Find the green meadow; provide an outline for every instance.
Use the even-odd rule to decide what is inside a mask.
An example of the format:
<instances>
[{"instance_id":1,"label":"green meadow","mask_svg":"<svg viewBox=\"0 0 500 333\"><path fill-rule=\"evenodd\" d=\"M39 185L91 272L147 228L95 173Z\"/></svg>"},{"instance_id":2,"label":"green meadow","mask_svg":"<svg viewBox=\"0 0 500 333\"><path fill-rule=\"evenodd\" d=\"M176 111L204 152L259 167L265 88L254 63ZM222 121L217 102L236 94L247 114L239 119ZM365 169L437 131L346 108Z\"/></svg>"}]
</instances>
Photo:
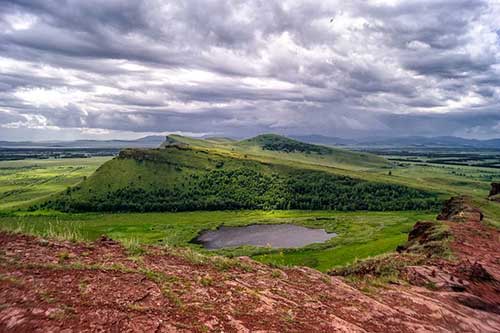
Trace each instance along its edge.
<instances>
[{"instance_id":1,"label":"green meadow","mask_svg":"<svg viewBox=\"0 0 500 333\"><path fill-rule=\"evenodd\" d=\"M161 180L166 184L175 183L180 169L192 163L192 159L184 161L190 155L180 154L168 162L172 173L162 173L165 169L157 165L140 175L125 163L105 163L110 159L97 157L82 159L32 160L0 162L0 229L36 235L47 238L59 238L80 241L92 241L104 234L127 245L147 244L190 247L204 253L232 256L250 256L259 261L275 265L304 265L325 271L335 266L345 265L361 259L392 251L406 241L408 232L417 220L435 220L438 210L374 211L289 210L244 210L126 213L71 213L42 209L32 211L33 204L57 197L71 188L79 188L82 193L96 193L97 189L107 196L105 189L129 185L130 181L154 184L154 180ZM298 145L293 142L265 138L266 149L255 144L255 141L239 142L220 139L199 140L175 137L179 141L199 149L208 151L209 159L197 161L199 170L217 165L222 158L226 169L236 162L233 158L243 159L243 164L266 173L291 167L324 172L370 182L401 185L437 194L440 200L463 194L471 196L475 204L483 209L486 223L500 228L500 204L486 200L491 181L500 180L500 169L406 162L390 162L372 155L345 151L339 154L337 149L318 149L309 145ZM200 232L223 226L241 226L256 224L292 223L314 228L321 228L339 235L324 243L314 244L298 249L275 249L249 246L209 251L192 242ZM125 177L115 177L120 167L132 172ZM112 176L114 180L104 187L103 183ZM101 178L92 176L97 169ZM142 170L141 163L135 169Z\"/></svg>"},{"instance_id":2,"label":"green meadow","mask_svg":"<svg viewBox=\"0 0 500 333\"><path fill-rule=\"evenodd\" d=\"M91 158L46 159L38 159L11 161L0 161L0 209L11 209L51 195L61 191L82 181L84 177L90 176L99 166L110 159L110 157L93 157Z\"/></svg>"},{"instance_id":3,"label":"green meadow","mask_svg":"<svg viewBox=\"0 0 500 333\"><path fill-rule=\"evenodd\" d=\"M426 219L434 219L435 213L403 211L399 212L345 212L323 211L251 211L180 212L176 213L69 214L65 213L41 215L21 214L1 217L0 229L52 238L68 239L82 241L91 241L105 235L128 244L147 244L191 247L210 254L218 254L232 256L251 256L260 261L281 265L307 265L324 271L336 265L343 265L358 259L394 250L396 246L405 242L407 234L416 221ZM213 230L220 226L241 226L258 223L262 224L281 223L291 223L314 228L323 228L329 232L335 232L339 235L324 243L314 244L298 249L275 249L250 246L224 250L205 250L199 245L191 242L202 230Z\"/></svg>"}]
</instances>

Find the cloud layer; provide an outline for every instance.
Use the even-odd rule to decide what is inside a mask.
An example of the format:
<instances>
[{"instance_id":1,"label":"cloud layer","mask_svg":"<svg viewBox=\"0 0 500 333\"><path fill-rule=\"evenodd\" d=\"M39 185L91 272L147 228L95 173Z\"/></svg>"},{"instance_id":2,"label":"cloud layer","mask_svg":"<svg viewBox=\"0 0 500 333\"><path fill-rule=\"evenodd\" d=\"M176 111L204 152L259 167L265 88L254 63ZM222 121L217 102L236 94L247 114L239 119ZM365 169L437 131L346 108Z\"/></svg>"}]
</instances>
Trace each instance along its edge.
<instances>
[{"instance_id":1,"label":"cloud layer","mask_svg":"<svg viewBox=\"0 0 500 333\"><path fill-rule=\"evenodd\" d=\"M180 132L217 135L246 136L264 132L277 132L287 134L321 134L335 136L400 135L454 135L483 138L500 136L500 5L497 1L441 0L389 1L268 1L213 1L40 0L3 1L0 11L0 139L46 139L55 136L67 138L120 136L131 137L149 133Z\"/></svg>"}]
</instances>

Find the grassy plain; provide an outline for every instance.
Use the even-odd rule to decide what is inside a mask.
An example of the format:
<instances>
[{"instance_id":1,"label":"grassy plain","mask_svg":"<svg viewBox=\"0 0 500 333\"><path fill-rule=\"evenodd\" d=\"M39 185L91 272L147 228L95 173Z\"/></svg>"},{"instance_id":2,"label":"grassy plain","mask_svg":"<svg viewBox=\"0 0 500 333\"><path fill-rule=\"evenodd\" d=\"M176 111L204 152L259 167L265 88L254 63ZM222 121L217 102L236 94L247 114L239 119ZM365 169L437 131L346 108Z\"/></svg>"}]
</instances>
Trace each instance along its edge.
<instances>
[{"instance_id":1,"label":"grassy plain","mask_svg":"<svg viewBox=\"0 0 500 333\"><path fill-rule=\"evenodd\" d=\"M66 214L52 211L22 212L13 211L14 208L26 206L34 201L65 189L80 182L84 176L88 176L109 158L88 158L90 159L33 160L10 162L0 162L0 229L44 236L80 240L93 240L104 234L128 244L141 243L191 247L206 252L198 245L189 242L202 230L214 229L221 225L238 226L256 223L293 223L311 227L323 228L330 232L337 232L339 236L321 244L314 244L301 249L274 250L267 248L246 247L214 251L209 253L232 255L249 255L263 262L282 265L305 265L323 270L394 250L396 246L405 242L408 232L417 220L435 219L436 212L371 212L301 211L265 211L261 210L167 213L91 214ZM358 164L353 166L313 154L264 151L255 146L238 145L233 141L215 140L203 142L186 140L189 144L204 145L213 151L236 156L247 155L248 159L333 173L371 181L398 184L440 193L442 199L461 194L471 195L476 205L483 209L487 223L500 227L500 204L486 200L491 181L500 180L500 170L489 168L404 162L397 162L369 168Z\"/></svg>"},{"instance_id":2,"label":"grassy plain","mask_svg":"<svg viewBox=\"0 0 500 333\"><path fill-rule=\"evenodd\" d=\"M84 177L89 176L101 165L112 157L93 157L91 158L44 159L37 159L10 161L0 161L0 209L6 209L20 206L51 195L61 191L80 182Z\"/></svg>"},{"instance_id":3,"label":"grassy plain","mask_svg":"<svg viewBox=\"0 0 500 333\"><path fill-rule=\"evenodd\" d=\"M165 213L88 214L49 214L45 215L19 214L1 217L0 229L52 238L58 238L78 240L94 240L104 233L113 239L129 243L139 243L176 246L188 246L208 253L234 256L249 255L260 261L283 265L305 265L325 271L335 265L343 265L357 259L393 250L397 245L405 242L408 232L416 221L435 218L435 213L415 212L344 212L322 211L228 211ZM279 249L249 247L212 251L205 250L199 245L190 242L202 231L215 229L220 226L240 226L257 223L263 224L278 223L292 223L315 228L323 228L329 232L336 232L338 236L324 243L311 245L300 249Z\"/></svg>"},{"instance_id":4,"label":"grassy plain","mask_svg":"<svg viewBox=\"0 0 500 333\"><path fill-rule=\"evenodd\" d=\"M486 223L494 226L500 228L500 203L487 200L492 181L500 181L500 169L495 169L482 167L413 163L397 163L391 171L392 176L387 176L387 170L373 171L372 176L401 184L405 184L409 186L443 193L445 197L456 195L467 195L471 197L473 202L477 207L481 208L485 216Z\"/></svg>"}]
</instances>

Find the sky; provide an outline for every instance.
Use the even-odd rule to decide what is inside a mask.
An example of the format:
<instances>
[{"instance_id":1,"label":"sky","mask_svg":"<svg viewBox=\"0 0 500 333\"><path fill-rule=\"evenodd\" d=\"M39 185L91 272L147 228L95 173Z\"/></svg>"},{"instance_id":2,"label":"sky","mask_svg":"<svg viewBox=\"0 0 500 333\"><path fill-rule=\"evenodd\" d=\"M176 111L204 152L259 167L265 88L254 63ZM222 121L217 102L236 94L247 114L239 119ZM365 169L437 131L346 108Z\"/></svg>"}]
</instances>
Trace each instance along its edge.
<instances>
[{"instance_id":1,"label":"sky","mask_svg":"<svg viewBox=\"0 0 500 333\"><path fill-rule=\"evenodd\" d=\"M61 0L2 0L0 6L0 140L66 140L86 138L102 139L117 138L130 139L153 134L177 133L194 136L219 136L242 137L271 132L287 135L316 134L349 138L374 136L447 135L484 139L500 137L500 0L386 0L312 0L302 1L244 0L211 1Z\"/></svg>"}]
</instances>

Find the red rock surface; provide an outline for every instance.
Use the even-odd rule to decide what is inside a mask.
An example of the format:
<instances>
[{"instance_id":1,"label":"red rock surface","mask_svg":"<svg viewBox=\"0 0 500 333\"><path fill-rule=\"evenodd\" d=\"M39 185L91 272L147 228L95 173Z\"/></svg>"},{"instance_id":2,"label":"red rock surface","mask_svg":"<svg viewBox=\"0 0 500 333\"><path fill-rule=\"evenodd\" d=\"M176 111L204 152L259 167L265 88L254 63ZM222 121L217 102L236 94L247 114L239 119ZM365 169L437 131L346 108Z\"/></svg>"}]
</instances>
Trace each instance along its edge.
<instances>
[{"instance_id":1,"label":"red rock surface","mask_svg":"<svg viewBox=\"0 0 500 333\"><path fill-rule=\"evenodd\" d=\"M500 235L499 231L485 226L474 219L463 223L449 222L453 238L451 246L455 256L454 260L429 260L427 265L406 267L411 284L391 284L365 292L354 288L339 277L332 277L307 268L297 268L280 270L243 258L233 262L222 259L210 260L201 258L195 254L172 249L150 248L139 258L130 257L119 244L107 239L90 244L81 244L41 240L34 237L0 233L0 332L258 332L500 332Z\"/></svg>"}]
</instances>

